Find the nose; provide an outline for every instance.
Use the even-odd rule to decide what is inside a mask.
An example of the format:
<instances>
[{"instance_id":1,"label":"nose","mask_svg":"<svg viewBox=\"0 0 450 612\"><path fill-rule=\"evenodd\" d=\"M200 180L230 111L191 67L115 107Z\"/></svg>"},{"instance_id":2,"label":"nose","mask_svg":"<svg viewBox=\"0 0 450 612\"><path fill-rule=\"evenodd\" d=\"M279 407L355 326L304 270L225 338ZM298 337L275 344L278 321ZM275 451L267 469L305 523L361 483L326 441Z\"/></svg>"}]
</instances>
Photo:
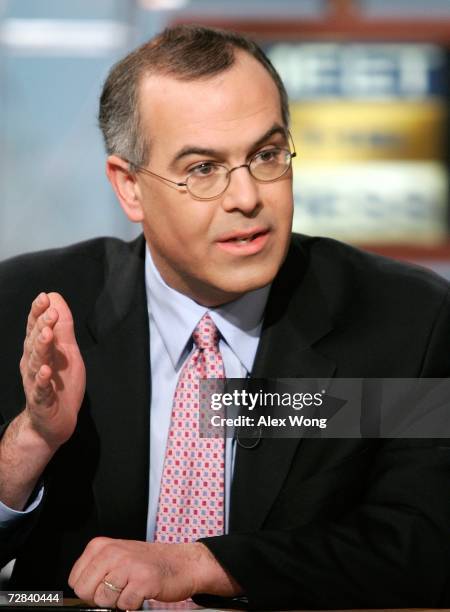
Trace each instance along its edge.
<instances>
[{"instance_id":1,"label":"nose","mask_svg":"<svg viewBox=\"0 0 450 612\"><path fill-rule=\"evenodd\" d=\"M244 164L233 168L230 172L230 182L228 187L223 196L222 205L227 212L238 210L247 215L251 214L260 204L259 190L258 185L252 176L249 171L248 165Z\"/></svg>"}]
</instances>

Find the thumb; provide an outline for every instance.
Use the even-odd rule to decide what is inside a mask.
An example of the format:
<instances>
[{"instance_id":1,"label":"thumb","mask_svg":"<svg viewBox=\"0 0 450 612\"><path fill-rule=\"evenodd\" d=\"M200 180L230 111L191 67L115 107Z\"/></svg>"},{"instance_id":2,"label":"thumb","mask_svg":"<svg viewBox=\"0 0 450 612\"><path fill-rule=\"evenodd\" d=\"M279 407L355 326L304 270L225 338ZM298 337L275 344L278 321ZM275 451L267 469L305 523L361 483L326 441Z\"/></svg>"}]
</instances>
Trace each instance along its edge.
<instances>
[{"instance_id":1,"label":"thumb","mask_svg":"<svg viewBox=\"0 0 450 612\"><path fill-rule=\"evenodd\" d=\"M64 343L71 343L75 341L73 318L71 311L67 303L59 293L51 292L48 295L50 302L50 306L56 309L58 313L58 319L54 329L55 334L58 338L58 340Z\"/></svg>"}]
</instances>

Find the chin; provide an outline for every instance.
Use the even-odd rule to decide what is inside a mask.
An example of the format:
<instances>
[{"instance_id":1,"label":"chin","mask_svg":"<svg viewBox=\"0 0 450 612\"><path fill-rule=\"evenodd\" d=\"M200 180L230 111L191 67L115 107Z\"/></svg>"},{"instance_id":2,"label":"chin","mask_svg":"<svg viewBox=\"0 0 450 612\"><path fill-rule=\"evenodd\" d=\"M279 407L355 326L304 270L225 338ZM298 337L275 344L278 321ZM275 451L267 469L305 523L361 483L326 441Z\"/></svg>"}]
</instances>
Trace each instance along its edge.
<instances>
[{"instance_id":1,"label":"chin","mask_svg":"<svg viewBox=\"0 0 450 612\"><path fill-rule=\"evenodd\" d=\"M232 278L222 284L220 288L223 292L230 295L239 296L244 294L261 288L271 283L278 272L280 266L270 266L269 270L266 266L263 270L254 271L253 273L248 272L240 274L239 272L233 273Z\"/></svg>"}]
</instances>

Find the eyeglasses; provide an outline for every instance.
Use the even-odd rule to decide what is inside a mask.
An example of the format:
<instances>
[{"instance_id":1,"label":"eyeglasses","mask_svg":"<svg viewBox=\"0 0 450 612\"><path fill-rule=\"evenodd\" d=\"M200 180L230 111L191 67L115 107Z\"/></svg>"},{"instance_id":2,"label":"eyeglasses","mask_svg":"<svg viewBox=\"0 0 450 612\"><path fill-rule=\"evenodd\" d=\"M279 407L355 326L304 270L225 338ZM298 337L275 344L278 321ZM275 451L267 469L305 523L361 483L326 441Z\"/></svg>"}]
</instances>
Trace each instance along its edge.
<instances>
[{"instance_id":1,"label":"eyeglasses","mask_svg":"<svg viewBox=\"0 0 450 612\"><path fill-rule=\"evenodd\" d=\"M199 163L190 170L184 182L177 182L162 176L142 167L129 162L134 170L162 179L179 187L185 187L191 196L198 200L214 200L223 194L229 186L231 178L231 173L240 168L247 168L250 174L256 181L264 183L274 182L287 173L291 166L292 159L297 156L292 138L289 134L293 147L293 151L280 147L269 146L259 151L252 156L247 164L243 164L229 169L224 165L211 161Z\"/></svg>"}]
</instances>

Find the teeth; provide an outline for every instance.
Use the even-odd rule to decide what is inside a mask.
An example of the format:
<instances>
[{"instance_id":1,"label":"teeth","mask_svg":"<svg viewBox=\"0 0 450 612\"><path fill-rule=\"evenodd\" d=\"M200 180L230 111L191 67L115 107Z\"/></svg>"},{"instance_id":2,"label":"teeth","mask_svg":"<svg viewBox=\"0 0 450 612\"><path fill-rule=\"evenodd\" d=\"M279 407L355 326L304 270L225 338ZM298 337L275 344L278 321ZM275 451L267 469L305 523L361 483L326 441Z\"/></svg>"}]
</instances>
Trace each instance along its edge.
<instances>
[{"instance_id":1,"label":"teeth","mask_svg":"<svg viewBox=\"0 0 450 612\"><path fill-rule=\"evenodd\" d=\"M250 238L240 238L235 240L237 241L235 242L242 243L246 243L250 241L252 239Z\"/></svg>"}]
</instances>

